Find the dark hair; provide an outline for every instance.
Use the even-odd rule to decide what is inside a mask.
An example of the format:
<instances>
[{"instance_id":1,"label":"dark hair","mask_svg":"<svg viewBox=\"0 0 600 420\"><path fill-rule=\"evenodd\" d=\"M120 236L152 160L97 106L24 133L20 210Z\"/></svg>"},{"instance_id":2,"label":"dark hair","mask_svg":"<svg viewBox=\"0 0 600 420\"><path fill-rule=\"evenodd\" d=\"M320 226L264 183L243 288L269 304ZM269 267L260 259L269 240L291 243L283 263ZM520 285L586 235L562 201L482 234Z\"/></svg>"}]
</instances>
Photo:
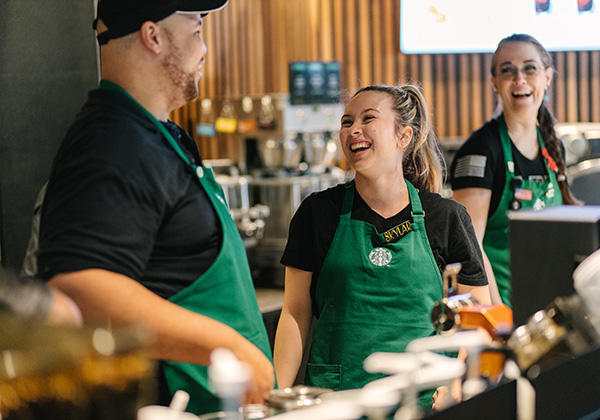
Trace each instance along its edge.
<instances>
[{"instance_id":1,"label":"dark hair","mask_svg":"<svg viewBox=\"0 0 600 420\"><path fill-rule=\"evenodd\" d=\"M426 189L433 192L441 193L443 182L442 173L442 157L435 134L430 123L428 111L423 95L417 86L407 84L402 86L373 85L361 88L353 96L366 91L372 91L381 92L389 95L392 101L392 107L396 115L396 128L399 133L404 126L410 126L413 131L412 139L404 152L403 161L403 175L417 188Z\"/></svg>"},{"instance_id":2,"label":"dark hair","mask_svg":"<svg viewBox=\"0 0 600 420\"><path fill-rule=\"evenodd\" d=\"M537 118L543 142L550 155L557 165L558 169L558 184L560 189L564 204L581 204L572 194L566 181L566 166L564 157L561 151L559 140L556 136L554 128L557 121L554 115L549 108L548 101L545 96L538 111ZM541 58L542 64L546 69L550 68L554 70L553 64L553 60L550 54L541 44L538 40L527 34L514 34L501 40L498 45L492 57L492 65L491 70L492 76L496 76L497 58L498 51L510 43L527 43L534 46L537 50Z\"/></svg>"}]
</instances>

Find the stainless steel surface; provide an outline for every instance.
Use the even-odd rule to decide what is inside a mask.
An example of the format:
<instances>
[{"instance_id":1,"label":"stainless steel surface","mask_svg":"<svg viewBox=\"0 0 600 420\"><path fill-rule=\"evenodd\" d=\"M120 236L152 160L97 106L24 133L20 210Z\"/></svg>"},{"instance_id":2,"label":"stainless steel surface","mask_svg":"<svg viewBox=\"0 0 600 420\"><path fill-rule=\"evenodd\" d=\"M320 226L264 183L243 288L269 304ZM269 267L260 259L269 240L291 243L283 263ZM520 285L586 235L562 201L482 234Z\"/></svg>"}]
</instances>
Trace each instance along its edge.
<instances>
[{"instance_id":1,"label":"stainless steel surface","mask_svg":"<svg viewBox=\"0 0 600 420\"><path fill-rule=\"evenodd\" d=\"M255 202L267 205L271 210L271 215L267 220L267 225L265 228L265 238L287 238L289 225L290 220L304 198L312 192L320 190L327 180L321 177L315 176L292 176L294 177L259 178L255 178L250 182L255 191Z\"/></svg>"},{"instance_id":2,"label":"stainless steel surface","mask_svg":"<svg viewBox=\"0 0 600 420\"><path fill-rule=\"evenodd\" d=\"M312 168L313 172L322 172L327 168L332 166L340 159L339 140L339 131L332 132L320 132L306 133L302 134L302 141L304 154L303 161Z\"/></svg>"},{"instance_id":3,"label":"stainless steel surface","mask_svg":"<svg viewBox=\"0 0 600 420\"><path fill-rule=\"evenodd\" d=\"M585 123L578 122L574 123L561 123L556 125L555 129L557 136L563 143L565 150L565 159L567 166L567 176L570 187L575 197L589 205L596 205L600 204L600 189L597 187L600 180L600 123Z\"/></svg>"},{"instance_id":4,"label":"stainless steel surface","mask_svg":"<svg viewBox=\"0 0 600 420\"><path fill-rule=\"evenodd\" d=\"M316 174L309 174L294 176L281 176L260 178L254 177L249 184L252 191L254 205L261 204L268 206L270 210L270 216L265 219L264 236L248 256L255 276L268 285L283 286L284 267L279 263L287 241L290 221L303 200L313 192L323 190L344 181L346 173L338 168L337 170Z\"/></svg>"},{"instance_id":5,"label":"stainless steel surface","mask_svg":"<svg viewBox=\"0 0 600 420\"><path fill-rule=\"evenodd\" d=\"M556 136L563 142L565 149L565 158L567 166L573 165L583 160L600 157L600 123L560 123L555 126Z\"/></svg>"},{"instance_id":6,"label":"stainless steel surface","mask_svg":"<svg viewBox=\"0 0 600 420\"><path fill-rule=\"evenodd\" d=\"M236 417L232 417L232 413L219 412L203 414L199 416L199 420L217 420L221 419L238 420L251 420L267 418L279 413L277 411L263 404L248 404L240 407L240 414Z\"/></svg>"},{"instance_id":7,"label":"stainless steel surface","mask_svg":"<svg viewBox=\"0 0 600 420\"><path fill-rule=\"evenodd\" d=\"M266 404L250 404L240 407L240 412L239 416L234 418L240 420L247 420L268 418L272 416L286 412L321 404L320 396L333 391L329 389L301 386L299 385L292 388L277 389L272 391L266 399ZM218 412L205 414L199 416L199 420L209 420L232 419L232 413L226 413L222 411Z\"/></svg>"},{"instance_id":8,"label":"stainless steel surface","mask_svg":"<svg viewBox=\"0 0 600 420\"><path fill-rule=\"evenodd\" d=\"M270 215L270 210L268 206L260 204L251 205L251 201L249 187L252 177L248 176L230 175L216 175L216 179L223 189L225 199L230 209L230 213L236 224L246 248L255 246L263 236L265 227L265 219Z\"/></svg>"},{"instance_id":9,"label":"stainless steel surface","mask_svg":"<svg viewBox=\"0 0 600 420\"><path fill-rule=\"evenodd\" d=\"M285 135L287 136L269 137L265 139L259 139L258 148L265 166L271 168L296 168L300 163L302 155L302 149L296 138L296 135Z\"/></svg>"},{"instance_id":10,"label":"stainless steel surface","mask_svg":"<svg viewBox=\"0 0 600 420\"><path fill-rule=\"evenodd\" d=\"M272 391L266 399L267 405L275 409L285 412L319 404L322 402L320 396L333 391L330 389L305 386L301 385L298 385L293 387L275 390Z\"/></svg>"},{"instance_id":11,"label":"stainless steel surface","mask_svg":"<svg viewBox=\"0 0 600 420\"><path fill-rule=\"evenodd\" d=\"M567 175L569 182L570 189L576 197L587 205L600 205L600 158L596 158L597 159L584 160L572 166L567 169Z\"/></svg>"}]
</instances>

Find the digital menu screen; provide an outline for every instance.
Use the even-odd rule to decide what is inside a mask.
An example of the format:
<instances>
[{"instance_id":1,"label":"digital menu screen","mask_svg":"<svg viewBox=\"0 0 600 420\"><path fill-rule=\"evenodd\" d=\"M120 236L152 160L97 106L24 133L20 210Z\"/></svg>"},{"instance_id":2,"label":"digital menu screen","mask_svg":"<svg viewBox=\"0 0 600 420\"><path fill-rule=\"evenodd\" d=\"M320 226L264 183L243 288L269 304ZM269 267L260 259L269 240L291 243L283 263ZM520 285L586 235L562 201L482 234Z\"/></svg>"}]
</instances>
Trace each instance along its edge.
<instances>
[{"instance_id":1,"label":"digital menu screen","mask_svg":"<svg viewBox=\"0 0 600 420\"><path fill-rule=\"evenodd\" d=\"M464 53L493 52L501 39L514 33L524 33L534 36L550 51L573 51L600 50L600 0L400 0L400 50L406 54L443 53Z\"/></svg>"},{"instance_id":2,"label":"digital menu screen","mask_svg":"<svg viewBox=\"0 0 600 420\"><path fill-rule=\"evenodd\" d=\"M337 103L340 99L340 63L335 61L330 62L318 61L298 61L290 63L289 69L289 73L291 105L312 104Z\"/></svg>"}]
</instances>

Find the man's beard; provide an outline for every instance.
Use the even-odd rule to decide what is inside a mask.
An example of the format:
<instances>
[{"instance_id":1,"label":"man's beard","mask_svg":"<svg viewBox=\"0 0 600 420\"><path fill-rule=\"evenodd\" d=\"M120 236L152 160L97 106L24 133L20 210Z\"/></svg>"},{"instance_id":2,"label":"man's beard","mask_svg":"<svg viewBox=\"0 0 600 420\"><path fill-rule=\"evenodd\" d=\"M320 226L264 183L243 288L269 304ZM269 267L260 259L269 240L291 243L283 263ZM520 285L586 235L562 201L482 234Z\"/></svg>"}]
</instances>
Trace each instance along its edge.
<instances>
[{"instance_id":1,"label":"man's beard","mask_svg":"<svg viewBox=\"0 0 600 420\"><path fill-rule=\"evenodd\" d=\"M171 54L164 59L161 64L171 82L175 89L174 93L176 99L178 92L181 92L186 103L191 101L197 97L199 93L199 89L195 79L196 71L187 73L181 68L182 56L181 50L172 42L171 34L167 32L167 36L170 42L172 49Z\"/></svg>"}]
</instances>

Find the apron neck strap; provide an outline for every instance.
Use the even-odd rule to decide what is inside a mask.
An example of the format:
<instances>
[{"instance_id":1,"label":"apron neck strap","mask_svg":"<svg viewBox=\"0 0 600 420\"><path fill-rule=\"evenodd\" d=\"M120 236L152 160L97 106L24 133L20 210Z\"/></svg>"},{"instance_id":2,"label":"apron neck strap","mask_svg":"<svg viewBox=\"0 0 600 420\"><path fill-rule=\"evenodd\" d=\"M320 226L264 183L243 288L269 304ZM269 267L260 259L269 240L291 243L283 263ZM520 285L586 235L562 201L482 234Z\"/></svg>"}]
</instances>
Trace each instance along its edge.
<instances>
[{"instance_id":1,"label":"apron neck strap","mask_svg":"<svg viewBox=\"0 0 600 420\"><path fill-rule=\"evenodd\" d=\"M409 181L405 179L405 181L409 194L409 198L412 209L413 219L418 219L420 220L424 218L425 214L422 207L421 201L418 196L418 192L414 186ZM345 183L345 192L342 207L341 218L346 219L350 219L352 210L353 201L355 190L355 185L354 180Z\"/></svg>"},{"instance_id":2,"label":"apron neck strap","mask_svg":"<svg viewBox=\"0 0 600 420\"><path fill-rule=\"evenodd\" d=\"M511 145L511 141L509 136L508 131L507 125L503 113L498 117L499 131L501 140L501 144L502 148L505 158L505 162L507 171L514 174L514 164Z\"/></svg>"},{"instance_id":3,"label":"apron neck strap","mask_svg":"<svg viewBox=\"0 0 600 420\"><path fill-rule=\"evenodd\" d=\"M419 198L417 189L407 180L405 180L409 193L410 203L412 208L413 222L420 221L424 219L425 215L420 198Z\"/></svg>"},{"instance_id":4,"label":"apron neck strap","mask_svg":"<svg viewBox=\"0 0 600 420\"><path fill-rule=\"evenodd\" d=\"M345 185L345 192L343 201L341 215L339 216L343 219L350 219L352 209L355 190L355 184L354 180L349 180Z\"/></svg>"},{"instance_id":5,"label":"apron neck strap","mask_svg":"<svg viewBox=\"0 0 600 420\"><path fill-rule=\"evenodd\" d=\"M508 133L508 129L503 113L498 118L499 130L501 141L502 148L505 156L506 168L508 172L514 174L514 161L512 151L511 141L510 137ZM539 127L536 126L536 130L538 143L540 152L545 148L543 141ZM548 173L551 172L549 168L548 161L544 155L544 162Z\"/></svg>"}]
</instances>

